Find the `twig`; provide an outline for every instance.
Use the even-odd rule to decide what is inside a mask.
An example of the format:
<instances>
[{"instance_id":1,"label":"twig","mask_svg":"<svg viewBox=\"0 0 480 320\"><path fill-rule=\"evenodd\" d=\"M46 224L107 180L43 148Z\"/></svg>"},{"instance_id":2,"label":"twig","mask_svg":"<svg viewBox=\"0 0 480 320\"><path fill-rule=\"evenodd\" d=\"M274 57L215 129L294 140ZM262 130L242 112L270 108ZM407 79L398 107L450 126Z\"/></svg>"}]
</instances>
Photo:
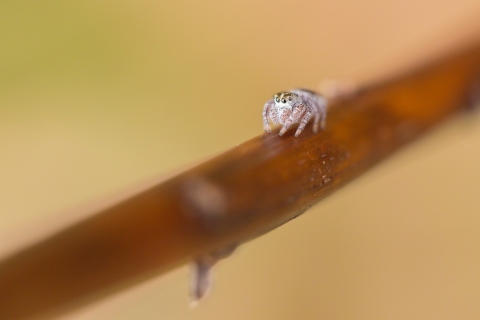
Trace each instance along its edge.
<instances>
[{"instance_id":1,"label":"twig","mask_svg":"<svg viewBox=\"0 0 480 320\"><path fill-rule=\"evenodd\" d=\"M208 252L252 239L296 217L320 200L330 194L433 126L462 109L474 94L472 88L477 88L480 71L480 47L474 47L393 80L363 89L357 95L337 101L329 113L326 130L315 135L308 129L298 138L294 138L292 130L280 138L277 132L259 136L236 147L213 159L131 198L63 231L40 243L8 258L0 264L0 319L16 319L52 315L101 297L174 268Z\"/></svg>"}]
</instances>

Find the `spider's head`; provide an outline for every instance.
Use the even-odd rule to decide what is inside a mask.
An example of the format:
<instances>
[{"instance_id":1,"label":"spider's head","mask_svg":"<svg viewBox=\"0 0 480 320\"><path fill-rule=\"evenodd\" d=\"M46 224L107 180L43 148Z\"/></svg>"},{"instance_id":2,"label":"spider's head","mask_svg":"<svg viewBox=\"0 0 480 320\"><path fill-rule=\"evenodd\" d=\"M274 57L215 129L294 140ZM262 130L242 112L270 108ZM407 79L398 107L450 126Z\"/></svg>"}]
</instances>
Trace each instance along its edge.
<instances>
[{"instance_id":1,"label":"spider's head","mask_svg":"<svg viewBox=\"0 0 480 320\"><path fill-rule=\"evenodd\" d=\"M275 94L273 97L279 118L281 124L283 124L291 114L296 101L299 99L297 94L289 92L282 92Z\"/></svg>"},{"instance_id":2,"label":"spider's head","mask_svg":"<svg viewBox=\"0 0 480 320\"><path fill-rule=\"evenodd\" d=\"M297 100L298 96L297 94L289 92L281 92L274 95L273 98L277 107L286 107L291 108L293 102Z\"/></svg>"}]
</instances>

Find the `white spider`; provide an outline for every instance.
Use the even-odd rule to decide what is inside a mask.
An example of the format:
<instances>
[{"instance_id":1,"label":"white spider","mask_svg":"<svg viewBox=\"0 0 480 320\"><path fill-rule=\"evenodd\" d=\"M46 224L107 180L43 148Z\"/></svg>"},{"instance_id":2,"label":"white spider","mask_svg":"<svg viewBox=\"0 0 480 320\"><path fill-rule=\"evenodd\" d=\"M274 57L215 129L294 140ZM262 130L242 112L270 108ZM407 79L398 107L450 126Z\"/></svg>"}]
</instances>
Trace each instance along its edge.
<instances>
[{"instance_id":1,"label":"white spider","mask_svg":"<svg viewBox=\"0 0 480 320\"><path fill-rule=\"evenodd\" d=\"M274 95L272 99L266 102L264 106L263 113L264 131L270 133L271 129L269 122L269 118L275 124L282 124L283 126L279 134L281 136L287 131L292 124L296 123L300 123L294 137L299 136L312 116L314 117L313 130L316 134L318 130L319 121L321 130L325 128L327 105L327 100L323 97L311 91L303 89L297 89L287 92L281 92Z\"/></svg>"}]
</instances>

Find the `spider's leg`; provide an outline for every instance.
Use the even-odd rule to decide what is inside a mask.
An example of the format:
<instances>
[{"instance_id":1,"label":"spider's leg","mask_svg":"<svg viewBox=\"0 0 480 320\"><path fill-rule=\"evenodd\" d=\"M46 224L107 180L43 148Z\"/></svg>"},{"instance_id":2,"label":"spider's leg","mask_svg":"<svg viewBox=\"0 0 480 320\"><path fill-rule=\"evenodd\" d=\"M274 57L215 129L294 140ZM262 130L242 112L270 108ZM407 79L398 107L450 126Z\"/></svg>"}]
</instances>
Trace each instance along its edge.
<instances>
[{"instance_id":1,"label":"spider's leg","mask_svg":"<svg viewBox=\"0 0 480 320\"><path fill-rule=\"evenodd\" d=\"M321 101L320 100L317 106L318 111L320 115L320 126L321 130L325 130L326 125L327 107L327 102L325 99Z\"/></svg>"},{"instance_id":2,"label":"spider's leg","mask_svg":"<svg viewBox=\"0 0 480 320\"><path fill-rule=\"evenodd\" d=\"M275 124L279 124L280 122L280 120L277 108L273 107L271 107L269 111L269 116L271 121Z\"/></svg>"},{"instance_id":3,"label":"spider's leg","mask_svg":"<svg viewBox=\"0 0 480 320\"><path fill-rule=\"evenodd\" d=\"M316 133L318 132L318 125L320 118L320 113L316 107L313 111L314 115L313 132Z\"/></svg>"},{"instance_id":4,"label":"spider's leg","mask_svg":"<svg viewBox=\"0 0 480 320\"><path fill-rule=\"evenodd\" d=\"M298 122L298 121L304 112L305 112L306 106L305 104L301 103L295 107L293 111L289 117L285 122L279 134L281 136L286 132L293 123Z\"/></svg>"},{"instance_id":5,"label":"spider's leg","mask_svg":"<svg viewBox=\"0 0 480 320\"><path fill-rule=\"evenodd\" d=\"M320 97L315 97L312 102L312 111L314 114L314 121L313 130L315 134L318 130L318 125L320 122L320 129L323 130L325 129L326 119L327 104L327 100L323 97L319 96Z\"/></svg>"},{"instance_id":6,"label":"spider's leg","mask_svg":"<svg viewBox=\"0 0 480 320\"><path fill-rule=\"evenodd\" d=\"M264 126L264 131L269 133L271 132L271 128L269 123L269 119L268 119L270 112L271 109L274 104L274 100L272 99L270 100L269 100L265 103L262 115Z\"/></svg>"},{"instance_id":7,"label":"spider's leg","mask_svg":"<svg viewBox=\"0 0 480 320\"><path fill-rule=\"evenodd\" d=\"M295 137L298 137L301 133L305 127L308 122L310 118L312 113L312 109L311 107L307 107L307 109L295 134Z\"/></svg>"},{"instance_id":8,"label":"spider's leg","mask_svg":"<svg viewBox=\"0 0 480 320\"><path fill-rule=\"evenodd\" d=\"M320 126L321 130L325 130L326 124L326 113L322 113L321 118Z\"/></svg>"}]
</instances>

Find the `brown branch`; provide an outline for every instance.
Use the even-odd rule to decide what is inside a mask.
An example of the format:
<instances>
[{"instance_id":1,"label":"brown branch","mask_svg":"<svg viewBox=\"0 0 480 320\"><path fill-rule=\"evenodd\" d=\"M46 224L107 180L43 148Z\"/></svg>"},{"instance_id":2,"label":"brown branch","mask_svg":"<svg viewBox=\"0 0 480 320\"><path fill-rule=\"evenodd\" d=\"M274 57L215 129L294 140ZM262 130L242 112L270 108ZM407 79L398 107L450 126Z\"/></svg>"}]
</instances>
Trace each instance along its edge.
<instances>
[{"instance_id":1,"label":"brown branch","mask_svg":"<svg viewBox=\"0 0 480 320\"><path fill-rule=\"evenodd\" d=\"M186 263L198 255L229 245L246 241L262 234L296 217L318 201L336 190L433 126L465 106L480 75L480 47L475 47L431 64L409 74L379 85L365 88L355 96L335 103L328 116L327 129L315 135L308 129L298 138L294 138L292 129L283 138L276 133L259 136L165 182L155 186L55 235L50 238L3 261L0 265L0 319L14 319L51 315L93 300Z\"/></svg>"}]
</instances>

